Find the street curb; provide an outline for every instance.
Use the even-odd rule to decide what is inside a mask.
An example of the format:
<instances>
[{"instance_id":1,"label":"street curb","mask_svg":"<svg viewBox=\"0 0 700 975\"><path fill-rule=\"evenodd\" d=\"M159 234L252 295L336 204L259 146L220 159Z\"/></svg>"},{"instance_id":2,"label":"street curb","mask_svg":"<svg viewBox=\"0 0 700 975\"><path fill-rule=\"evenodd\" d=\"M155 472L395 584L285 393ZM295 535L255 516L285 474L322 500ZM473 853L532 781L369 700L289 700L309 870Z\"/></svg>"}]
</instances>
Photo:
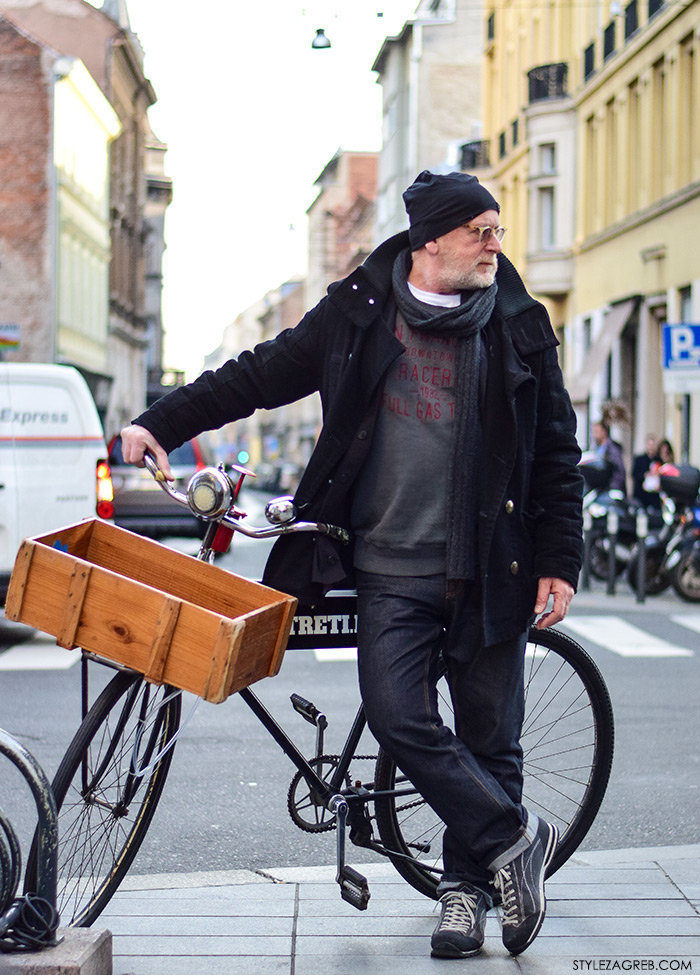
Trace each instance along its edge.
<instances>
[{"instance_id":1,"label":"street curb","mask_svg":"<svg viewBox=\"0 0 700 975\"><path fill-rule=\"evenodd\" d=\"M201 872L178 874L157 874L127 877L120 887L122 891L131 891L165 889L179 889L275 883L324 883L335 882L335 864L302 867L272 867L264 869ZM568 862L573 866L595 866L642 862L700 859L700 844L673 847L626 848L575 853ZM398 877L392 865L386 862L372 862L364 864L353 864L354 868L360 871L370 880L374 879Z\"/></svg>"}]
</instances>

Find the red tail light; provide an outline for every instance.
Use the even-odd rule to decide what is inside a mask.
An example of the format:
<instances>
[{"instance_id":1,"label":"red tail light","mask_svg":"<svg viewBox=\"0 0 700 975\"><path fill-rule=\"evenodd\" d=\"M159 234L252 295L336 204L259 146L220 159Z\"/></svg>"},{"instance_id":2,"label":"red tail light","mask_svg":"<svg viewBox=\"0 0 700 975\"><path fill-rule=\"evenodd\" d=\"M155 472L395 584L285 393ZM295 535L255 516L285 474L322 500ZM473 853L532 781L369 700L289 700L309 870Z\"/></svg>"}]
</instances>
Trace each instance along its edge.
<instances>
[{"instance_id":1,"label":"red tail light","mask_svg":"<svg viewBox=\"0 0 700 975\"><path fill-rule=\"evenodd\" d=\"M96 465L96 511L98 516L104 519L109 519L113 517L114 513L114 507L113 502L114 496L111 470L108 463L101 461Z\"/></svg>"}]
</instances>

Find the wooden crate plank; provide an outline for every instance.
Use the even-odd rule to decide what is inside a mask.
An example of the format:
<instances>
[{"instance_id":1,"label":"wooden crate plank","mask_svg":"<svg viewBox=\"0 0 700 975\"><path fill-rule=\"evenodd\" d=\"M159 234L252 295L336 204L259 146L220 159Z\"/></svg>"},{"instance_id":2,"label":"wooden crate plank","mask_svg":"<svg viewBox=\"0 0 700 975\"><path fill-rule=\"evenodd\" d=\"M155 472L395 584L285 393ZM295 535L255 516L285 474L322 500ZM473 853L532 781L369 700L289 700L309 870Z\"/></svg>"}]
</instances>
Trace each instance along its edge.
<instances>
[{"instance_id":1,"label":"wooden crate plank","mask_svg":"<svg viewBox=\"0 0 700 975\"><path fill-rule=\"evenodd\" d=\"M241 619L234 620L228 619L221 619L217 636L211 658L210 670L201 697L212 703L222 703L233 691L229 689L233 681L233 675L237 673L237 664L240 658L241 649L246 631L246 621ZM235 690L246 685L240 684Z\"/></svg>"},{"instance_id":2,"label":"wooden crate plank","mask_svg":"<svg viewBox=\"0 0 700 975\"><path fill-rule=\"evenodd\" d=\"M56 634L56 641L59 646L68 649L76 647L76 636L88 589L89 582L92 572L92 565L76 559L73 564L68 592L64 605L64 612Z\"/></svg>"},{"instance_id":3,"label":"wooden crate plank","mask_svg":"<svg viewBox=\"0 0 700 975\"><path fill-rule=\"evenodd\" d=\"M267 676L275 676L279 673L286 649L292 623L296 610L298 601L295 599L282 608L282 618L279 624L277 642L271 655L268 672Z\"/></svg>"},{"instance_id":4,"label":"wooden crate plank","mask_svg":"<svg viewBox=\"0 0 700 975\"><path fill-rule=\"evenodd\" d=\"M25 539L20 546L17 554L6 597L5 610L6 617L15 621L21 621L22 606L27 585L30 568L34 552L37 546L35 542Z\"/></svg>"},{"instance_id":5,"label":"wooden crate plank","mask_svg":"<svg viewBox=\"0 0 700 975\"><path fill-rule=\"evenodd\" d=\"M145 673L146 678L155 683L161 683L167 659L171 646L175 628L181 607L181 601L165 596L161 612L155 630L151 652Z\"/></svg>"},{"instance_id":6,"label":"wooden crate plank","mask_svg":"<svg viewBox=\"0 0 700 975\"><path fill-rule=\"evenodd\" d=\"M211 564L200 561L130 532L101 523L92 535L89 559L97 564L182 599L230 617L238 616L287 596L253 581L245 579Z\"/></svg>"}]
</instances>

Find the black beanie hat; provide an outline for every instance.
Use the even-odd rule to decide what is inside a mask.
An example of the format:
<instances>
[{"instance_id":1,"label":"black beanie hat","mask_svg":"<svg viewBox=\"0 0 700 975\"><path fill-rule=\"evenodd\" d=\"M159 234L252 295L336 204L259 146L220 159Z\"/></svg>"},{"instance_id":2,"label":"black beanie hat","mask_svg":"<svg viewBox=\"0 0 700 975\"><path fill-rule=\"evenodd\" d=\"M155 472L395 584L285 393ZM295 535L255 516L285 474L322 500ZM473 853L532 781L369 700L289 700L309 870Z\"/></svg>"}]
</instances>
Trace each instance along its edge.
<instances>
[{"instance_id":1,"label":"black beanie hat","mask_svg":"<svg viewBox=\"0 0 700 975\"><path fill-rule=\"evenodd\" d=\"M409 236L411 249L416 251L427 242L447 233L487 210L500 211L500 207L489 191L484 188L475 176L459 172L454 172L442 175L426 171L422 172L402 195L410 224Z\"/></svg>"}]
</instances>

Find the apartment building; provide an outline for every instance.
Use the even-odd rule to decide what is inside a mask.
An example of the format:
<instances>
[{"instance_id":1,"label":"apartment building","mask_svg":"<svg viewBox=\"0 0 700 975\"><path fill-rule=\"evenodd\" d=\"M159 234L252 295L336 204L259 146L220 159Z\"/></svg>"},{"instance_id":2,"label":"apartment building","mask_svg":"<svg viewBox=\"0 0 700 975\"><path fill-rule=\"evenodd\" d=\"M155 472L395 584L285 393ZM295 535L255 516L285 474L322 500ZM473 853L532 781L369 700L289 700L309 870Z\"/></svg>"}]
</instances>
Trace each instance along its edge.
<instances>
[{"instance_id":1,"label":"apartment building","mask_svg":"<svg viewBox=\"0 0 700 975\"><path fill-rule=\"evenodd\" d=\"M376 244L406 227L408 223L401 194L421 170L458 170L466 160L471 164L482 160L479 153L482 140L481 101L483 6L482 0L420 0L413 17L406 21L398 35L386 38L372 66L382 90L383 120L382 145L379 161L377 204L374 239Z\"/></svg>"},{"instance_id":2,"label":"apartment building","mask_svg":"<svg viewBox=\"0 0 700 975\"><path fill-rule=\"evenodd\" d=\"M144 53L136 35L131 31L126 0L104 0L101 10L82 0L0 0L0 14L27 36L56 56L80 61L113 110L120 128L110 148L108 179L108 280L105 370L84 367L73 344L55 347L56 360L78 365L84 371L104 421L107 437L116 432L146 404L149 315L146 308L146 264L145 245L155 225L146 218L147 174L147 141L151 136L146 110L156 101L155 93L143 70ZM29 117L39 108L43 94L39 88L27 94ZM68 343L76 323L63 319L56 329ZM57 314L63 314L70 305L59 303ZM81 280L76 269L72 281Z\"/></svg>"},{"instance_id":3,"label":"apartment building","mask_svg":"<svg viewBox=\"0 0 700 975\"><path fill-rule=\"evenodd\" d=\"M579 418L581 441L586 447L591 426L608 400L619 400L633 419L615 431L629 455L641 451L647 431L670 438L680 456L700 464L700 398L693 392L671 392L664 384L661 362L662 325L677 322L700 322L700 265L690 241L700 215L700 3L633 0L625 5L609 0L574 6L564 0L516 8L507 0L487 0L485 15L484 132L490 151L489 176L501 201L508 232L505 249L523 271L530 289L544 300L562 340L564 369Z\"/></svg>"},{"instance_id":4,"label":"apartment building","mask_svg":"<svg viewBox=\"0 0 700 975\"><path fill-rule=\"evenodd\" d=\"M109 184L110 143L121 133L121 125L112 107L80 59L63 56L0 14L0 320L16 325L19 342L4 355L10 361L63 362L79 367L89 384L104 419L107 410L110 386L108 335L110 240Z\"/></svg>"}]
</instances>

